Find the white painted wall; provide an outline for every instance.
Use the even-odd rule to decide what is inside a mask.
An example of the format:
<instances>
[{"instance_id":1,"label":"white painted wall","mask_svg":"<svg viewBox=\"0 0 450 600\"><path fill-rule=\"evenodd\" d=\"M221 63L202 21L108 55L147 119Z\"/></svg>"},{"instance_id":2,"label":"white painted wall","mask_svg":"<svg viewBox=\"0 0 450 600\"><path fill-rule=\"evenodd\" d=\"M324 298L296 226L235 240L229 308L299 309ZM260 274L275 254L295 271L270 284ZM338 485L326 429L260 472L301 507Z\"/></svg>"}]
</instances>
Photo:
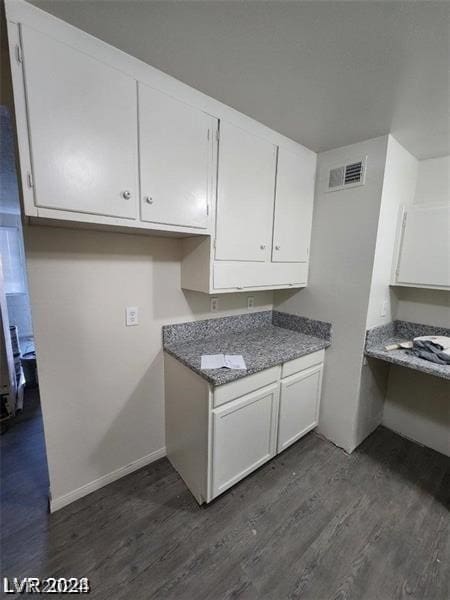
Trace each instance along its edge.
<instances>
[{"instance_id":1,"label":"white painted wall","mask_svg":"<svg viewBox=\"0 0 450 600\"><path fill-rule=\"evenodd\" d=\"M401 205L412 203L416 187L417 171L417 160L391 136L389 136L387 149L385 170L380 209L367 315L367 329L388 323L395 318L397 307L397 298L395 289L390 287L392 263L396 240L398 219ZM381 423L389 373L389 365L376 360L363 361L361 373L356 433L357 445L361 442Z\"/></svg>"},{"instance_id":2,"label":"white painted wall","mask_svg":"<svg viewBox=\"0 0 450 600\"><path fill-rule=\"evenodd\" d=\"M318 158L318 176L312 228L310 278L308 287L297 292L275 292L276 308L308 317L331 321L333 325L333 341L326 354L319 428L322 434L347 451L352 451L357 443L357 426L359 391L369 296L388 140L387 135L364 142L322 153ZM343 191L325 193L329 168L357 160L367 155L367 168L366 185Z\"/></svg>"},{"instance_id":3,"label":"white painted wall","mask_svg":"<svg viewBox=\"0 0 450 600\"><path fill-rule=\"evenodd\" d=\"M416 187L418 163L417 159L398 143L393 137L389 136L378 226L367 319L367 329L388 323L393 320L397 307L397 298L395 292L389 288L400 210L400 206L413 203ZM385 309L385 315L383 315L383 304Z\"/></svg>"},{"instance_id":4,"label":"white painted wall","mask_svg":"<svg viewBox=\"0 0 450 600\"><path fill-rule=\"evenodd\" d=\"M161 325L246 311L246 293L220 296L220 312L210 315L208 295L185 293L180 289L180 241L168 238L34 226L26 228L26 249L35 336L53 507L57 508L123 474L127 468L139 467L164 453L164 401L163 356L161 345ZM139 306L140 326L125 328L125 309L127 305ZM255 310L272 309L272 292L255 293Z\"/></svg>"}]
</instances>

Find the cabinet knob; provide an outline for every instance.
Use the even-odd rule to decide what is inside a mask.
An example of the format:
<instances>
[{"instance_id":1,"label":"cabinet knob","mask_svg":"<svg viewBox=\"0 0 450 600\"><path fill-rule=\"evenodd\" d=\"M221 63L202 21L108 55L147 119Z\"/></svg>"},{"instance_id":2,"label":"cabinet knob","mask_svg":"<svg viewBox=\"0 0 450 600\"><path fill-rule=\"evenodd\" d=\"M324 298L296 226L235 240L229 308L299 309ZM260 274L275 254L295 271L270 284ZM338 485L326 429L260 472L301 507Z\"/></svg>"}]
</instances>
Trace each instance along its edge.
<instances>
[{"instance_id":1,"label":"cabinet knob","mask_svg":"<svg viewBox=\"0 0 450 600\"><path fill-rule=\"evenodd\" d=\"M131 194L132 195L130 191L126 190L122 192L122 197L127 200L131 198Z\"/></svg>"},{"instance_id":2,"label":"cabinet knob","mask_svg":"<svg viewBox=\"0 0 450 600\"><path fill-rule=\"evenodd\" d=\"M280 246L279 245L275 245L275 250L278 251L280 250Z\"/></svg>"},{"instance_id":3,"label":"cabinet knob","mask_svg":"<svg viewBox=\"0 0 450 600\"><path fill-rule=\"evenodd\" d=\"M145 196L145 198L144 199L147 204L153 204L153 198L149 196Z\"/></svg>"},{"instance_id":4,"label":"cabinet knob","mask_svg":"<svg viewBox=\"0 0 450 600\"><path fill-rule=\"evenodd\" d=\"M267 245L261 244L260 247L261 250L265 250L266 246Z\"/></svg>"}]
</instances>

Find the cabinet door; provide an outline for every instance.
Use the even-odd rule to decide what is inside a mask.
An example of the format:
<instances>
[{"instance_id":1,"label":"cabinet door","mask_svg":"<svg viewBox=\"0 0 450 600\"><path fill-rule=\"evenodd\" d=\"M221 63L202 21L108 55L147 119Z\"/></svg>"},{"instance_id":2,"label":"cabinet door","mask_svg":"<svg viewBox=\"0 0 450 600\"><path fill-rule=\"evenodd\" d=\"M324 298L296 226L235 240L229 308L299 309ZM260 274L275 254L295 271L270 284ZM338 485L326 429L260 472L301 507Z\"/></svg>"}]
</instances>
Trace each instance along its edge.
<instances>
[{"instance_id":1,"label":"cabinet door","mask_svg":"<svg viewBox=\"0 0 450 600\"><path fill-rule=\"evenodd\" d=\"M307 262L311 230L314 195L315 157L310 155L302 156L290 152L279 147L278 158L276 191L272 262Z\"/></svg>"},{"instance_id":2,"label":"cabinet door","mask_svg":"<svg viewBox=\"0 0 450 600\"><path fill-rule=\"evenodd\" d=\"M414 285L445 288L450 287L450 205L444 206L419 206L411 207L405 212L396 279L397 283L414 286Z\"/></svg>"},{"instance_id":3,"label":"cabinet door","mask_svg":"<svg viewBox=\"0 0 450 600\"><path fill-rule=\"evenodd\" d=\"M139 128L140 150L141 200L141 216L144 221L205 229L208 224L208 197L211 184L212 158L213 121L212 117L163 93L139 83Z\"/></svg>"},{"instance_id":4,"label":"cabinet door","mask_svg":"<svg viewBox=\"0 0 450 600\"><path fill-rule=\"evenodd\" d=\"M221 121L220 128L216 240L215 260L258 261L270 260L272 231L276 163L276 147L268 141L257 137L230 124Z\"/></svg>"},{"instance_id":5,"label":"cabinet door","mask_svg":"<svg viewBox=\"0 0 450 600\"><path fill-rule=\"evenodd\" d=\"M217 496L275 455L279 389L280 384L276 383L253 392L213 410L212 498Z\"/></svg>"},{"instance_id":6,"label":"cabinet door","mask_svg":"<svg viewBox=\"0 0 450 600\"><path fill-rule=\"evenodd\" d=\"M41 207L135 219L137 214L138 173L137 154L137 93L135 80L119 71L91 57L26 26L21 26L24 55L24 67L36 206Z\"/></svg>"},{"instance_id":7,"label":"cabinet door","mask_svg":"<svg viewBox=\"0 0 450 600\"><path fill-rule=\"evenodd\" d=\"M278 439L278 453L285 449L317 425L321 390L322 370L323 366L319 365L303 371L282 380L281 387Z\"/></svg>"}]
</instances>

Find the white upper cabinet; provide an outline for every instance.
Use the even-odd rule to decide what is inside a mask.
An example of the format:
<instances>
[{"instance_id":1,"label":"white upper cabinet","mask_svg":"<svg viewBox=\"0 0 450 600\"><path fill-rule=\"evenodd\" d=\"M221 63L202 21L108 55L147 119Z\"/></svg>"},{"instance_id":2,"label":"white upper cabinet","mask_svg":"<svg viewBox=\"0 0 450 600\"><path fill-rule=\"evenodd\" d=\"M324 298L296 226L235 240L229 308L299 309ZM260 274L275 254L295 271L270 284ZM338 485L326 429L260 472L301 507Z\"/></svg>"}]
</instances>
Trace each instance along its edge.
<instances>
[{"instance_id":1,"label":"white upper cabinet","mask_svg":"<svg viewBox=\"0 0 450 600\"><path fill-rule=\"evenodd\" d=\"M139 132L141 187L141 218L145 221L203 229L207 228L212 181L213 139L216 133L217 121L205 113L143 84L139 84Z\"/></svg>"},{"instance_id":2,"label":"white upper cabinet","mask_svg":"<svg viewBox=\"0 0 450 600\"><path fill-rule=\"evenodd\" d=\"M437 206L413 205L405 209L403 215L397 263L394 279L394 284L415 287L424 287L444 289L450 288L450 204Z\"/></svg>"},{"instance_id":3,"label":"white upper cabinet","mask_svg":"<svg viewBox=\"0 0 450 600\"><path fill-rule=\"evenodd\" d=\"M166 233L184 237L181 277L182 288L209 293L227 293L239 290L263 290L305 286L307 281L316 153L152 67L20 0L5 0L18 141L24 214L32 220L51 219L74 226L94 226Z\"/></svg>"},{"instance_id":4,"label":"white upper cabinet","mask_svg":"<svg viewBox=\"0 0 450 600\"><path fill-rule=\"evenodd\" d=\"M279 148L277 166L277 175L274 226L272 254L272 262L306 262L308 258L312 217L314 190L315 160L313 156L302 156L293 153L283 148Z\"/></svg>"},{"instance_id":5,"label":"white upper cabinet","mask_svg":"<svg viewBox=\"0 0 450 600\"><path fill-rule=\"evenodd\" d=\"M218 173L215 259L231 261L263 261L270 260L272 233L276 163L276 146L265 140L221 120L220 127L219 162Z\"/></svg>"},{"instance_id":6,"label":"white upper cabinet","mask_svg":"<svg viewBox=\"0 0 450 600\"><path fill-rule=\"evenodd\" d=\"M23 59L27 104L35 205L39 207L133 219L137 218L138 194L137 145L137 99L136 82L132 77L27 26L22 25Z\"/></svg>"}]
</instances>

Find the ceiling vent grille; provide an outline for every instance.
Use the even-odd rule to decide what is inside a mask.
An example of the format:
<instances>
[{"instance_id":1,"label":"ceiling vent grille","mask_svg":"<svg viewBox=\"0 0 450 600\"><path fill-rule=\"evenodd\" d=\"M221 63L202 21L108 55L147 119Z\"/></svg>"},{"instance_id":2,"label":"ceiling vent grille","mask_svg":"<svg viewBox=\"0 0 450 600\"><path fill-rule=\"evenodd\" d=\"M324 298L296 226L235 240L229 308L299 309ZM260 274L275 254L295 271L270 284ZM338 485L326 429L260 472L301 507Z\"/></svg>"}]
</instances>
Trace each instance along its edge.
<instances>
[{"instance_id":1,"label":"ceiling vent grille","mask_svg":"<svg viewBox=\"0 0 450 600\"><path fill-rule=\"evenodd\" d=\"M357 186L364 185L366 166L366 158L350 163L346 165L333 168L329 171L328 186L327 191L336 191Z\"/></svg>"}]
</instances>

